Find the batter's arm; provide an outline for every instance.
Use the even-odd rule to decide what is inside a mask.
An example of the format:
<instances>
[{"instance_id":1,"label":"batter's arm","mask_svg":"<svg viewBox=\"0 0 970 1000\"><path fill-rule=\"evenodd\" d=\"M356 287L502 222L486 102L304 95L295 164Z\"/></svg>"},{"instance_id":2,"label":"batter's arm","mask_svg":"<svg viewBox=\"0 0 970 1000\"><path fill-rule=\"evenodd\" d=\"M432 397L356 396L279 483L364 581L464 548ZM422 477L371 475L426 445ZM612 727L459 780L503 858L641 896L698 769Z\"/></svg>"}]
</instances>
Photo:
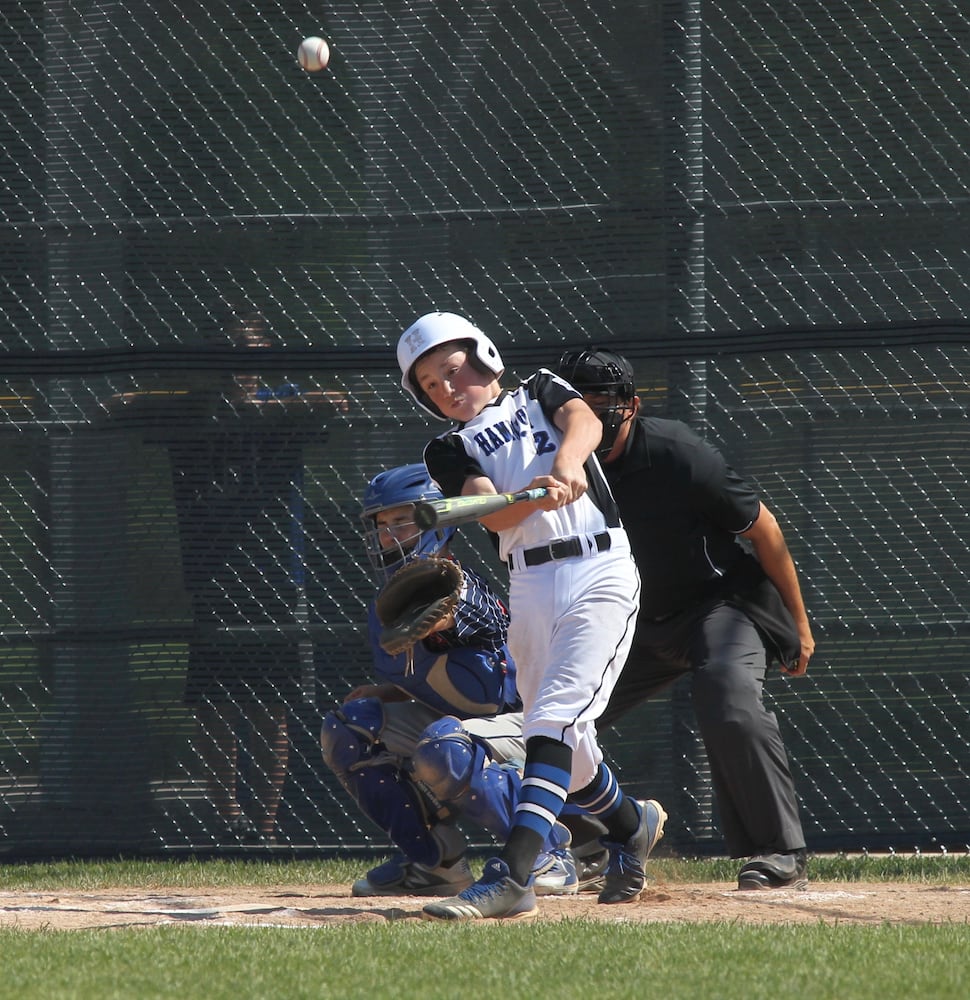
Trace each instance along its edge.
<instances>
[{"instance_id":1,"label":"batter's arm","mask_svg":"<svg viewBox=\"0 0 970 1000\"><path fill-rule=\"evenodd\" d=\"M551 472L553 476L569 489L569 503L578 499L587 491L588 483L584 466L602 439L602 424L591 408L580 397L568 400L556 410L552 420L563 435Z\"/></svg>"},{"instance_id":2,"label":"batter's arm","mask_svg":"<svg viewBox=\"0 0 970 1000\"><path fill-rule=\"evenodd\" d=\"M569 491L565 485L552 477L544 475L535 477L529 484L524 485L522 489L545 487L548 492L544 497L533 501L524 501L512 504L493 514L478 518L479 522L491 532L497 533L514 527L538 510L552 510L565 505L569 500ZM499 492L488 477L480 476L470 476L466 479L461 495L493 495Z\"/></svg>"},{"instance_id":3,"label":"batter's arm","mask_svg":"<svg viewBox=\"0 0 970 1000\"><path fill-rule=\"evenodd\" d=\"M741 534L750 541L765 573L776 587L795 622L799 634L801 649L799 661L794 667L781 666L784 672L797 676L806 674L809 661L814 652L815 644L801 592L796 568L777 520L771 511L761 502L758 515L752 526Z\"/></svg>"}]
</instances>

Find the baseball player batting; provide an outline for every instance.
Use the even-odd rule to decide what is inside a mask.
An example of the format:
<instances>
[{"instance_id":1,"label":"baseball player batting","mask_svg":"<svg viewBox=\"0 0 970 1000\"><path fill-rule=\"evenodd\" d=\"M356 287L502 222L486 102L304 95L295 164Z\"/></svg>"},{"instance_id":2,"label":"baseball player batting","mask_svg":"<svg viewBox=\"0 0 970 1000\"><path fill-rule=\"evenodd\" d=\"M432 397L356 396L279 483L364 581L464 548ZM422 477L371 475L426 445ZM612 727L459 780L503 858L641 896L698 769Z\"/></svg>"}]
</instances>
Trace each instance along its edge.
<instances>
[{"instance_id":1,"label":"baseball player batting","mask_svg":"<svg viewBox=\"0 0 970 1000\"><path fill-rule=\"evenodd\" d=\"M602 434L598 419L574 389L550 372L541 369L514 390L504 391L499 380L504 367L493 341L463 317L435 312L419 319L401 337L397 349L403 387L433 417L455 421L457 425L428 444L424 458L431 475L447 495L479 495L545 488L546 495L480 518L498 537L500 555L509 567L511 623L508 636L524 710L525 768L514 824L500 855L486 862L481 879L455 896L424 907L424 915L433 919L517 918L531 915L537 906L530 873L541 844L557 821L567 799L603 821L610 859L599 901L608 905L636 900L645 885L644 861L662 834L666 813L655 800L641 805L624 794L599 750L594 722L607 703L630 646L638 607L639 579L612 495L593 452Z\"/></svg>"}]
</instances>

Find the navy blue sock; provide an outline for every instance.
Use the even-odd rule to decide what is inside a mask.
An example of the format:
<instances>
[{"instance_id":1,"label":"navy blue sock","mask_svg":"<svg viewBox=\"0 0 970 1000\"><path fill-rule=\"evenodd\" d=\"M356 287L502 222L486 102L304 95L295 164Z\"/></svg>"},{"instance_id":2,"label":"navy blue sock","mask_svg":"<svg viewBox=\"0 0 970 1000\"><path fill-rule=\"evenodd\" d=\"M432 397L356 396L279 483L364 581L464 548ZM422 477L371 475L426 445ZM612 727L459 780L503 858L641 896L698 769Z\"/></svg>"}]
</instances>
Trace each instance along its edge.
<instances>
[{"instance_id":1,"label":"navy blue sock","mask_svg":"<svg viewBox=\"0 0 970 1000\"><path fill-rule=\"evenodd\" d=\"M513 879L520 884L526 884L535 862L536 858L558 817L567 795L572 763L572 749L563 743L546 737L537 736L529 739L526 745L526 759L520 799L517 805L512 829L501 855L508 865Z\"/></svg>"},{"instance_id":2,"label":"navy blue sock","mask_svg":"<svg viewBox=\"0 0 970 1000\"><path fill-rule=\"evenodd\" d=\"M569 796L569 801L595 816L605 825L609 839L613 842L623 844L635 833L640 821L640 808L633 799L625 795L609 767L603 762L599 766L596 776L588 786Z\"/></svg>"}]
</instances>

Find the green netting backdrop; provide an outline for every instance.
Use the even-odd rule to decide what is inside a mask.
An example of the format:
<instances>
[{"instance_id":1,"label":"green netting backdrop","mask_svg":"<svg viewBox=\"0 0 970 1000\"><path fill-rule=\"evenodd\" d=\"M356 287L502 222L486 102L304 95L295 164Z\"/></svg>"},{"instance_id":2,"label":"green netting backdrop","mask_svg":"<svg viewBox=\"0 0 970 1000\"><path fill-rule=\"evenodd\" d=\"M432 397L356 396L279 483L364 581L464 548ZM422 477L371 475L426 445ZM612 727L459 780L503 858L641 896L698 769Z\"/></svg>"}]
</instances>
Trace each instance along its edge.
<instances>
[{"instance_id":1,"label":"green netting backdrop","mask_svg":"<svg viewBox=\"0 0 970 1000\"><path fill-rule=\"evenodd\" d=\"M320 763L319 714L370 674L363 613L374 587L358 526L361 488L381 468L417 460L434 427L400 391L393 349L401 329L434 307L468 314L495 339L514 379L591 340L629 355L646 405L691 421L757 483L783 524L800 572L819 647L807 679L771 678L766 697L782 720L811 849L966 850L970 837L968 405L970 394L970 8L943 0L645 0L297 2L293 0L25 0L0 10L0 851L8 856L217 851L218 826L186 680L190 651L281 672L291 750L272 851L381 850L386 846ZM685 853L722 850L704 757L682 687L627 716L602 742L629 788L664 800L672 816L664 846ZM324 72L304 73L295 53L305 35L326 36L334 54ZM241 317L257 317L269 346L243 349L233 336ZM465 532L464 550L505 580L477 528ZM255 788L259 756L243 731L240 770Z\"/></svg>"}]
</instances>

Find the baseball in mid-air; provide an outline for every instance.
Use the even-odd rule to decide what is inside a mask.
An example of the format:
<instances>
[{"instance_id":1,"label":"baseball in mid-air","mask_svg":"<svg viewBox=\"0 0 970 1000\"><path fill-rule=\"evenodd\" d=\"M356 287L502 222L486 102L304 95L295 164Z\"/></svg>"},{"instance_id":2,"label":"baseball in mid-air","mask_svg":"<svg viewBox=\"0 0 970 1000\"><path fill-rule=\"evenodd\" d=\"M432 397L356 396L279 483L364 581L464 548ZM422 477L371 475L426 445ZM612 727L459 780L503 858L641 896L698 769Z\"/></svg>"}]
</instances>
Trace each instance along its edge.
<instances>
[{"instance_id":1,"label":"baseball in mid-air","mask_svg":"<svg viewBox=\"0 0 970 1000\"><path fill-rule=\"evenodd\" d=\"M330 56L330 50L328 42L320 37L312 36L304 39L300 44L298 51L298 59L303 69L309 72L317 72L325 68L328 64Z\"/></svg>"}]
</instances>

